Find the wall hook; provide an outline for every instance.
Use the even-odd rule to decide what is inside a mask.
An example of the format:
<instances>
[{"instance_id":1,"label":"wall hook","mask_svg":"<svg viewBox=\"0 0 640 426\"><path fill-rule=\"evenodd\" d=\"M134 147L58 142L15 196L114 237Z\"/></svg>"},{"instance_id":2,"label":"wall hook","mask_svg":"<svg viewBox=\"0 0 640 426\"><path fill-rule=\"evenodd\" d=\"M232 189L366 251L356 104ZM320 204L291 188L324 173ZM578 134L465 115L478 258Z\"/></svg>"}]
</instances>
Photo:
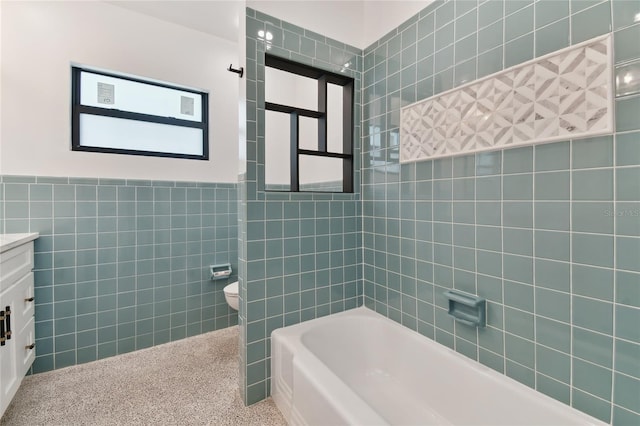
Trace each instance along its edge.
<instances>
[{"instance_id":1,"label":"wall hook","mask_svg":"<svg viewBox=\"0 0 640 426\"><path fill-rule=\"evenodd\" d=\"M239 77L242 78L244 73L244 68L242 67L238 68L240 69L235 69L231 66L233 65L231 63L227 69L228 71L233 72L239 74Z\"/></svg>"}]
</instances>

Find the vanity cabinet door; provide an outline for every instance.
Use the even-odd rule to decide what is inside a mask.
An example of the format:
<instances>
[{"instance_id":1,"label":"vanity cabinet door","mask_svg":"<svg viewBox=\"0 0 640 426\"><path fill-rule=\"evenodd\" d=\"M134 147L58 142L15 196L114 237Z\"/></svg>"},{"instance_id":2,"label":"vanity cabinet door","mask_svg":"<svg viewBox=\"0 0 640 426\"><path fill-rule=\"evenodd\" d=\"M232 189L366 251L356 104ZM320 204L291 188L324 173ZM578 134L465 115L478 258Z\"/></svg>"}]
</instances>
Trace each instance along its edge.
<instances>
[{"instance_id":1,"label":"vanity cabinet door","mask_svg":"<svg viewBox=\"0 0 640 426\"><path fill-rule=\"evenodd\" d=\"M26 373L35 359L34 294L34 275L32 271L34 266L34 245L33 240L39 236L35 233L30 234L0 234L0 309L3 313L2 332L4 338L0 345L0 418L16 393Z\"/></svg>"},{"instance_id":2,"label":"vanity cabinet door","mask_svg":"<svg viewBox=\"0 0 640 426\"><path fill-rule=\"evenodd\" d=\"M17 371L18 377L23 378L29 370L35 359L36 350L35 345L35 320L32 316L21 330L19 334L16 338L15 346L16 354Z\"/></svg>"},{"instance_id":3,"label":"vanity cabinet door","mask_svg":"<svg viewBox=\"0 0 640 426\"><path fill-rule=\"evenodd\" d=\"M11 306L11 323L14 337L14 339L34 315L34 274L30 272L20 279L16 285L15 301Z\"/></svg>"},{"instance_id":4,"label":"vanity cabinet door","mask_svg":"<svg viewBox=\"0 0 640 426\"><path fill-rule=\"evenodd\" d=\"M5 319L5 332L11 331L11 336L8 336L4 346L0 346L0 354L1 358L0 367L0 397L2 401L2 413L4 411L15 394L21 382L23 376L19 367L17 356L18 356L18 333L21 326L15 320L19 316L13 314L19 310L14 307L21 305L23 290L21 286L15 285L0 293L0 310L5 312L8 305L11 312L9 323L10 327L7 327L7 322Z\"/></svg>"}]
</instances>

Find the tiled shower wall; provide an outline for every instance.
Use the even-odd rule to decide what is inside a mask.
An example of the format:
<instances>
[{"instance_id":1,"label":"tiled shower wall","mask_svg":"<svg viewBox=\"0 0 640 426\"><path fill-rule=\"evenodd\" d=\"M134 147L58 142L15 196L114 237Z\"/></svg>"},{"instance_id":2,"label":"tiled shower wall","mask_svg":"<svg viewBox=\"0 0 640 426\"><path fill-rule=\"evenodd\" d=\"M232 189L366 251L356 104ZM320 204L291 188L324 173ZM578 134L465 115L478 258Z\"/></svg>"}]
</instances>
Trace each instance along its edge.
<instances>
[{"instance_id":1,"label":"tiled shower wall","mask_svg":"<svg viewBox=\"0 0 640 426\"><path fill-rule=\"evenodd\" d=\"M240 184L241 203L240 220L241 307L240 311L241 335L241 366L240 386L246 403L251 404L268 396L270 377L270 334L274 329L358 306L362 303L361 263L360 200L360 81L363 51L247 8L246 27L247 157L246 174ZM290 193L264 191L265 146L264 123L264 60L265 52L334 72L342 72L355 79L354 194ZM267 31L274 36L268 43L259 37L259 31Z\"/></svg>"},{"instance_id":2,"label":"tiled shower wall","mask_svg":"<svg viewBox=\"0 0 640 426\"><path fill-rule=\"evenodd\" d=\"M640 95L616 99L616 131L615 135L399 165L398 152L400 107L561 48L613 31L616 64L640 58L640 1L520 1L512 0L436 2L365 50L363 74L363 145L362 180L364 291L365 305L467 356L578 409L613 424L640 424L640 185ZM480 330L452 322L442 293L450 287L482 296L488 299L488 326Z\"/></svg>"},{"instance_id":3,"label":"tiled shower wall","mask_svg":"<svg viewBox=\"0 0 640 426\"><path fill-rule=\"evenodd\" d=\"M4 206L0 230L7 233L39 232L40 236L35 242L35 282L36 358L32 372L41 372L90 361L171 341L236 324L238 315L226 305L222 287L235 278L236 273L228 280L210 281L208 267L212 264L230 262L235 269L237 265L237 186L232 184L18 176L3 176L0 185L0 206Z\"/></svg>"}]
</instances>

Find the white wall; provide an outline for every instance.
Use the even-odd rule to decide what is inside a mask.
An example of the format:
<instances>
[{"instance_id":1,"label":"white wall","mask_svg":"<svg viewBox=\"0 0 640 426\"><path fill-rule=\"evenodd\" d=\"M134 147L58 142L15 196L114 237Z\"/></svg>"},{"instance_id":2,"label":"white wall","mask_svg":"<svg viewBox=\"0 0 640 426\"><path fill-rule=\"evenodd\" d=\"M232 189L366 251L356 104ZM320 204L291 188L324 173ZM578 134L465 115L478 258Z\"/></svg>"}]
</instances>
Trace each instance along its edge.
<instances>
[{"instance_id":1,"label":"white wall","mask_svg":"<svg viewBox=\"0 0 640 426\"><path fill-rule=\"evenodd\" d=\"M226 182L236 181L238 169L238 76L225 70L230 63L238 64L238 44L102 2L25 2L1 1L1 84L0 174L99 177ZM210 93L209 105L210 161L205 161L80 152L71 152L70 121L70 68L72 62L160 80L205 90Z\"/></svg>"}]
</instances>

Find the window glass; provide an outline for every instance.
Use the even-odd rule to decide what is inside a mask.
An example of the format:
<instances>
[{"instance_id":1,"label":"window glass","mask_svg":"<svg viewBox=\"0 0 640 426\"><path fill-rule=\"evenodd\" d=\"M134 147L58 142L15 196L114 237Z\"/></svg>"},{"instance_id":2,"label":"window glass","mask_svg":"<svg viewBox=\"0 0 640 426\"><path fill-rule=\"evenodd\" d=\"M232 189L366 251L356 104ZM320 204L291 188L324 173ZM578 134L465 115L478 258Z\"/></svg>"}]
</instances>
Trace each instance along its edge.
<instances>
[{"instance_id":1,"label":"window glass","mask_svg":"<svg viewBox=\"0 0 640 426\"><path fill-rule=\"evenodd\" d=\"M271 103L299 108L308 110L317 111L318 107L318 98L317 94L318 88L318 84L317 80L270 67L265 67L265 101Z\"/></svg>"},{"instance_id":2,"label":"window glass","mask_svg":"<svg viewBox=\"0 0 640 426\"><path fill-rule=\"evenodd\" d=\"M80 119L80 137L84 146L91 147L99 147L120 150L129 150L202 156L203 152L202 139L202 129L174 126L164 124L85 114L81 114Z\"/></svg>"},{"instance_id":3,"label":"window glass","mask_svg":"<svg viewBox=\"0 0 640 426\"><path fill-rule=\"evenodd\" d=\"M165 117L170 117L199 122L202 118L202 96L196 93L188 92L94 73L81 71L81 104L90 106L155 115Z\"/></svg>"},{"instance_id":4,"label":"window glass","mask_svg":"<svg viewBox=\"0 0 640 426\"><path fill-rule=\"evenodd\" d=\"M307 155L300 155L300 163L299 167L300 179L300 191L306 191L341 192L343 187L342 179L343 177L343 160L336 158Z\"/></svg>"},{"instance_id":5,"label":"window glass","mask_svg":"<svg viewBox=\"0 0 640 426\"><path fill-rule=\"evenodd\" d=\"M343 140L343 88L338 85L329 83L327 86L327 148L329 152L340 153L344 153Z\"/></svg>"},{"instance_id":6,"label":"window glass","mask_svg":"<svg viewBox=\"0 0 640 426\"><path fill-rule=\"evenodd\" d=\"M290 186L290 154L291 150L290 139L290 114L266 110L265 113L265 133L270 136L265 139L265 180L266 188L270 190L289 190Z\"/></svg>"},{"instance_id":7,"label":"window glass","mask_svg":"<svg viewBox=\"0 0 640 426\"><path fill-rule=\"evenodd\" d=\"M300 115L298 119L299 127L299 149L318 150L318 121L317 119L301 116Z\"/></svg>"}]
</instances>

